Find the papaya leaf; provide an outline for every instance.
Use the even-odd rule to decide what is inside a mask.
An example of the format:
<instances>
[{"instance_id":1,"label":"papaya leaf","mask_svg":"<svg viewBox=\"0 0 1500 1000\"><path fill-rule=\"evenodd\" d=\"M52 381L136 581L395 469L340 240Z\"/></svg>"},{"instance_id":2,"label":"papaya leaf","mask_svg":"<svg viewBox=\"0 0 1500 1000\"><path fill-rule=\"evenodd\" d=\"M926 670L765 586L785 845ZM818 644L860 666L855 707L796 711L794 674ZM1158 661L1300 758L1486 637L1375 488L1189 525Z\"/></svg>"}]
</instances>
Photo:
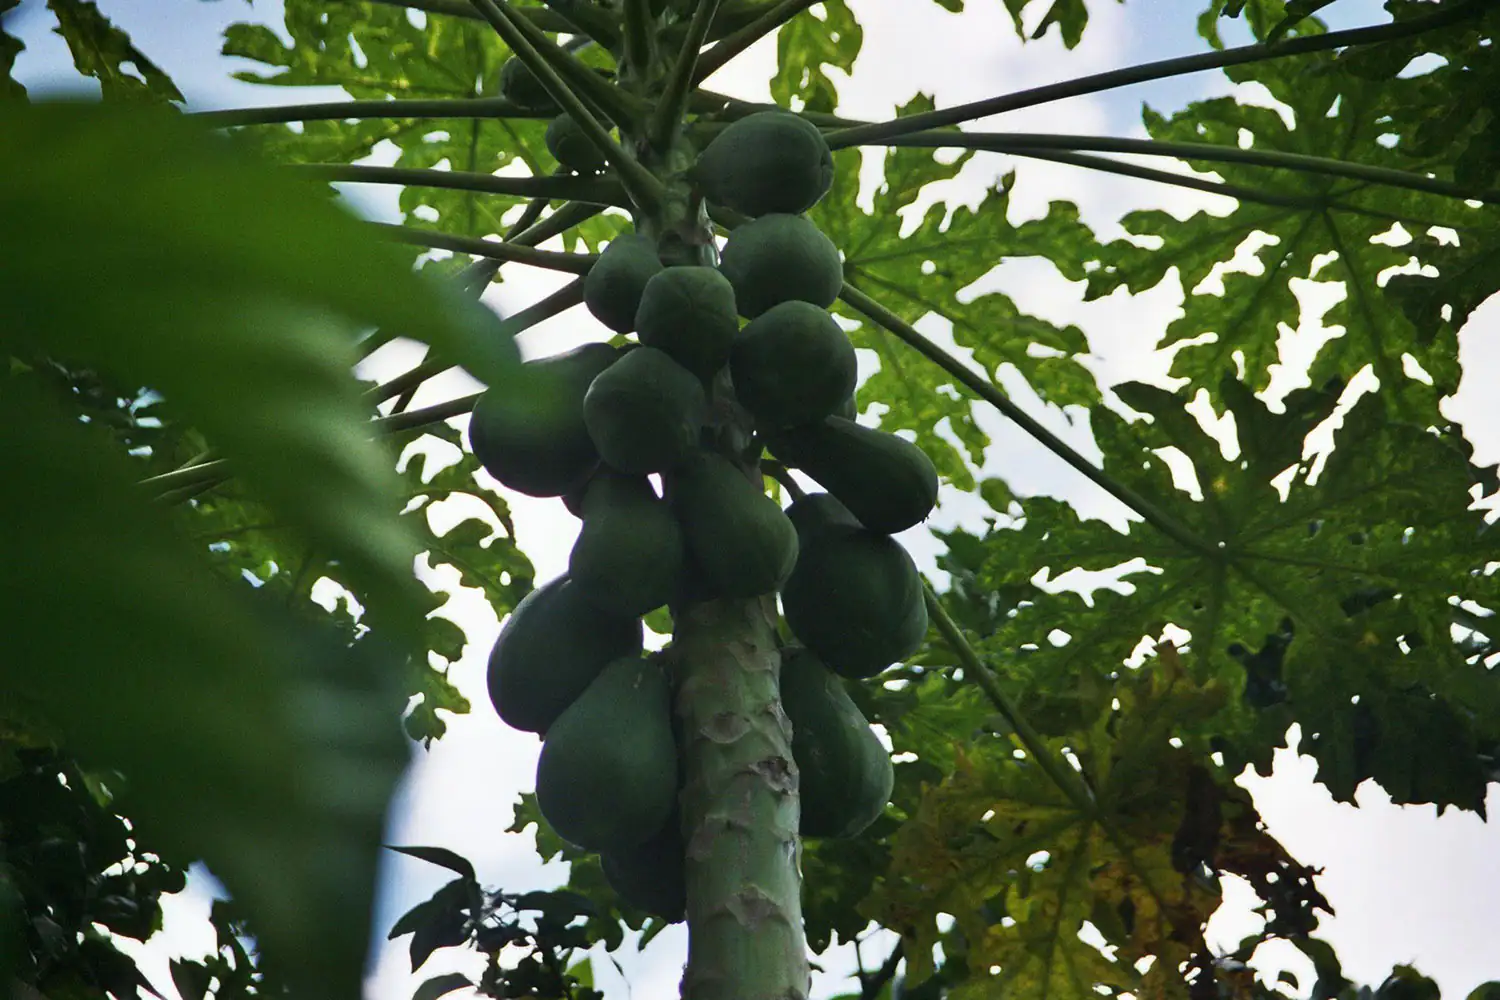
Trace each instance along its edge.
<instances>
[{"instance_id":1,"label":"papaya leaf","mask_svg":"<svg viewBox=\"0 0 1500 1000\"><path fill-rule=\"evenodd\" d=\"M1094 804L1085 811L1067 797L1006 739L979 739L957 755L953 773L927 788L911 817L890 839L891 869L867 900L863 912L902 934L909 978L919 983L934 972L930 956L939 938L937 915L950 914L965 943L965 962L990 973L960 985L953 995L1071 996L1097 989L1150 989L1153 995L1187 997L1192 963L1212 956L1201 932L1220 901L1217 889L1188 875L1200 865L1213 872L1255 872L1258 887L1300 870L1259 824L1247 792L1196 767L1190 751L1167 742L1177 722L1209 715L1225 693L1213 682L1199 686L1185 677L1171 655L1119 682L1116 702L1071 739L1085 778L1095 790ZM1276 901L1281 910L1306 914L1323 902L1309 884L1300 881L1298 893ZM1079 938L1084 922L1091 922L1113 948L1107 953ZM1155 961L1144 978L1137 970L1147 956Z\"/></svg>"},{"instance_id":2,"label":"papaya leaf","mask_svg":"<svg viewBox=\"0 0 1500 1000\"><path fill-rule=\"evenodd\" d=\"M146 840L177 857L203 857L256 922L266 963L294 988L310 995L352 995L362 979L376 858L387 803L407 756L393 721L401 700L392 683L400 661L371 637L354 645L244 585L224 580L134 487L131 461L115 451L106 434L70 418L29 375L17 374L0 393L0 420L27 433L7 436L0 448L13 480L0 494L0 515L7 527L7 557L0 569L0 606L5 607L8 654L0 664L0 683L10 700L31 706L59 728L79 758L129 774L129 785L118 801Z\"/></svg>"},{"instance_id":3,"label":"papaya leaf","mask_svg":"<svg viewBox=\"0 0 1500 1000\"><path fill-rule=\"evenodd\" d=\"M14 11L21 0L0 0L0 100L25 99L27 93L24 86L13 77L16 57L25 49L24 43L4 30L4 17Z\"/></svg>"},{"instance_id":4,"label":"papaya leaf","mask_svg":"<svg viewBox=\"0 0 1500 1000\"><path fill-rule=\"evenodd\" d=\"M1470 502L1474 471L1462 439L1392 421L1377 398L1363 397L1342 419L1331 453L1304 454L1305 438L1332 415L1337 395L1299 390L1277 415L1231 378L1218 387L1234 418L1239 454L1228 460L1202 431L1197 445L1170 419L1185 400L1155 389L1127 387L1130 401L1162 419L1128 426L1108 410L1095 410L1094 429L1111 472L1137 490L1161 498L1166 511L1208 543L1196 552L1136 524L1124 533L1044 497L1028 499L1022 523L977 537L961 532L940 535L959 556L944 559L964 592L1018 594L987 607L970 598L963 627L997 667L1002 685L1025 692L1032 705L1066 710L1058 721L1077 726L1110 690L1112 676L1142 643L1158 641L1169 624L1192 633L1184 654L1195 678L1217 678L1234 696L1198 733L1217 733L1234 771L1250 762L1265 770L1292 722L1301 723L1308 751L1320 761L1319 777L1337 798L1348 801L1359 781L1373 777L1399 802L1428 802L1482 811L1489 750L1500 737L1500 699L1472 648L1452 639L1456 601L1470 601L1480 617L1500 608L1500 575L1485 569L1500 553L1500 539ZM1105 572L1116 578L1087 593L1041 585L1071 569ZM1170 444L1191 455L1193 487L1178 490L1160 451ZM918 661L929 666L953 662L937 640ZM1269 656L1256 658L1269 636L1281 636Z\"/></svg>"},{"instance_id":5,"label":"papaya leaf","mask_svg":"<svg viewBox=\"0 0 1500 1000\"><path fill-rule=\"evenodd\" d=\"M1097 252L1093 237L1071 206L1054 206L1046 218L1012 226L1007 220L1010 180L987 192L975 209L961 206L949 212L941 201L926 208L914 229L903 236L904 220L927 185L955 177L971 153L944 164L930 150L897 148L886 154L883 183L868 214L856 204L860 159L854 151L835 154L836 174L832 190L810 215L844 253L846 280L910 323L938 320L949 325L956 345L973 351L973 359L992 379L1001 367L1014 367L1044 400L1055 405L1090 404L1099 398L1094 378L1072 355L1088 350L1085 336L1077 327L1060 327L1023 313L1000 291L971 296L963 292L1008 257L1047 256L1055 261L1080 260ZM942 475L960 489L974 489L975 479L966 462L981 466L988 438L974 418L967 395L960 394L949 376L919 357L891 335L865 323L851 334L857 347L875 351L881 368L859 388L860 408L878 400L891 408L881 418L882 428L914 430L917 442L933 459ZM932 109L931 99L920 95L899 110L904 116ZM935 430L944 420L960 448ZM1075 280L1085 276L1076 263L1064 269ZM863 319L840 305L840 316ZM1048 349L1035 357L1032 346Z\"/></svg>"},{"instance_id":6,"label":"papaya leaf","mask_svg":"<svg viewBox=\"0 0 1500 1000\"><path fill-rule=\"evenodd\" d=\"M474 988L474 984L463 973L450 973L431 978L423 982L413 994L413 1000L436 1000L457 990Z\"/></svg>"},{"instance_id":7,"label":"papaya leaf","mask_svg":"<svg viewBox=\"0 0 1500 1000\"><path fill-rule=\"evenodd\" d=\"M146 102L150 103L183 102L184 97L166 74L133 44L129 36L110 21L92 0L48 0L48 7L58 20L57 32L68 44L77 70L83 75L99 80L103 100L107 102ZM133 74L126 69L127 64L135 70Z\"/></svg>"},{"instance_id":8,"label":"papaya leaf","mask_svg":"<svg viewBox=\"0 0 1500 1000\"><path fill-rule=\"evenodd\" d=\"M331 9L317 0L288 0L284 20L290 47L268 26L250 23L233 24L226 30L224 53L261 63L268 71L241 71L235 78L274 86L339 86L356 98L466 98L498 96L501 67L511 54L490 26L475 19L431 16L418 28L400 6L358 5ZM322 121L305 123L297 130L278 126L244 129L268 155L281 162L353 162L371 155L377 144L391 143L401 151L394 165L403 168L442 168L487 174L522 164L533 176L547 172L554 162L544 143L546 118L487 118L483 119ZM452 234L479 237L503 233L507 227L502 217L524 199L454 190L408 186L400 195L399 205L406 221ZM596 217L576 228L564 244L596 251L621 228L619 218Z\"/></svg>"},{"instance_id":9,"label":"papaya leaf","mask_svg":"<svg viewBox=\"0 0 1500 1000\"><path fill-rule=\"evenodd\" d=\"M445 848L416 846L388 846L389 850L422 860L443 867L460 875L470 882L475 882L476 876L472 863L457 853Z\"/></svg>"},{"instance_id":10,"label":"papaya leaf","mask_svg":"<svg viewBox=\"0 0 1500 1000\"><path fill-rule=\"evenodd\" d=\"M411 574L417 541L394 517L397 489L389 453L374 439L351 372L357 323L387 325L427 339L492 382L507 379L519 362L514 342L493 335L498 319L485 307L446 294L414 275L355 222L297 183L233 155L190 123L149 109L6 103L0 113L8 141L0 152L0 216L7 220L0 265L13 323L0 334L9 353L22 357L48 356L102 369L120 383L151 386L165 397L173 414L198 427L273 515L339 563L339 573L379 613L412 634L424 601ZM91 246L88 281L54 264L83 242Z\"/></svg>"},{"instance_id":11,"label":"papaya leaf","mask_svg":"<svg viewBox=\"0 0 1500 1000\"><path fill-rule=\"evenodd\" d=\"M1308 376L1314 385L1370 367L1381 382L1383 403L1407 420L1436 419L1438 398L1455 390L1458 379L1456 329L1494 285L1493 274L1474 287L1490 242L1461 238L1464 248L1456 256L1425 235L1432 226L1494 230L1500 211L1422 193L1289 170L1219 163L1212 169L1226 181L1304 198L1310 208L1282 207L1244 203L1224 217L1201 211L1184 221L1160 210L1132 212L1122 221L1134 239L1112 242L1088 280L1088 298L1097 298L1123 287L1135 293L1155 286L1174 270L1185 292L1184 313L1169 326L1162 347L1176 347L1171 375L1189 378L1191 386L1215 393L1221 372L1239 363L1251 388L1264 389L1279 358L1283 335L1313 318L1337 334L1318 349ZM1220 98L1198 102L1169 118L1147 111L1144 124L1153 138L1320 155L1444 177L1451 174L1434 155L1414 156L1389 146L1392 113L1409 81L1361 79L1343 71L1334 55L1319 53L1232 68L1225 72L1238 83L1260 83L1290 108L1294 126L1273 110ZM1408 314L1394 303L1388 272L1414 264L1440 265L1450 283L1418 293L1436 296L1431 305ZM1306 317L1296 289L1308 281L1340 284L1344 294L1320 317ZM1415 322L1446 303L1455 306L1453 321L1435 324ZM1416 359L1433 383L1408 376L1402 368L1405 353ZM1247 270L1223 268L1238 251L1255 259ZM1407 236L1389 235L1398 218Z\"/></svg>"},{"instance_id":12,"label":"papaya leaf","mask_svg":"<svg viewBox=\"0 0 1500 1000\"><path fill-rule=\"evenodd\" d=\"M778 64L776 73L770 83L772 98L780 106L827 113L833 113L838 102L836 88L823 69L826 64L847 73L852 69L863 41L863 31L844 0L826 0L817 6L820 12L805 11L781 27L777 35Z\"/></svg>"}]
</instances>

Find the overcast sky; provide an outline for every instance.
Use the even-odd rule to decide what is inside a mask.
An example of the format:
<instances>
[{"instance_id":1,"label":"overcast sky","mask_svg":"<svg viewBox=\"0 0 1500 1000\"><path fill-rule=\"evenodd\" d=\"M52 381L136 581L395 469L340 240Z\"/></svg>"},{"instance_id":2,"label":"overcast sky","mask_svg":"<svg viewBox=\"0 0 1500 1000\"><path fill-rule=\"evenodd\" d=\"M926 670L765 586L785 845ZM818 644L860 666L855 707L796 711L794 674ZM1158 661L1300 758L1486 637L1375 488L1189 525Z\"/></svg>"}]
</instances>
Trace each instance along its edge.
<instances>
[{"instance_id":1,"label":"overcast sky","mask_svg":"<svg viewBox=\"0 0 1500 1000\"><path fill-rule=\"evenodd\" d=\"M1320 885L1339 913L1322 924L1352 977L1377 983L1396 962L1414 962L1453 998L1500 974L1493 932L1500 922L1500 833L1471 814L1396 807L1368 783L1359 793L1360 808L1335 804L1313 780L1314 762L1284 751L1272 780L1245 779L1273 833L1302 861L1325 869ZM961 16L922 0L849 0L866 34L857 73L840 84L842 114L883 119L920 89L947 105L1205 47L1193 31L1200 0L1134 0L1126 6L1094 2L1094 20L1079 49L1066 54L1055 37L1021 46L999 0L971 0ZM473 592L456 597L447 611L463 625L471 642L451 676L475 706L430 752L418 751L391 811L388 842L447 846L472 859L484 883L511 891L556 887L567 878L563 866L539 864L529 835L505 834L518 792L532 788L538 739L502 726L485 696L484 665L499 624L483 600ZM280 27L280 2L194 2L190 0L100 0L100 7L176 80L193 110L341 98L342 92L258 87L227 78L242 62L217 56L224 25L249 18ZM1049 263L1004 262L978 286L1009 292L1023 309L1057 322L1076 323L1090 336L1091 366L1105 382L1164 379L1168 361L1150 349L1182 300L1174 280L1143 294L1083 303L1081 285L1063 280ZM1041 215L1049 198L1071 199L1102 237L1118 234L1117 218L1135 207L1163 207L1183 216L1202 206L1225 212L1222 199L1045 163L1021 163L1011 211L1012 222ZM1141 102L1168 113L1191 101L1232 91L1218 74L1201 74L1019 112L1003 119L1007 129L1140 136ZM985 469L1004 476L1018 494L1064 496L1086 513L1122 523L1120 505L998 417L984 419L994 439ZM1500 377L1499 309L1491 302L1462 335L1465 382L1444 412L1468 424L1480 462L1500 461L1500 429L1491 394ZM610 997L658 998L675 995L687 941L679 924L638 954L630 948L594 963L598 983ZM214 883L199 873L186 893L169 901L167 929L142 955L148 975L169 996L166 956L203 953L213 945L204 922ZM61 84L78 89L65 46L47 31L51 19L38 0L27 0L6 25L27 43L16 72L35 97ZM563 570L578 524L558 503L511 495L519 539L544 582ZM384 865L374 931L380 940L401 913L446 881L446 872L393 854ZM409 974L404 937L372 955L368 1000L404 1000L428 976L476 965L453 951L439 952L417 976ZM712 80L716 89L764 101L775 60L774 45L763 42ZM973 204L1014 159L981 154L954 181L930 187L924 199ZM527 355L548 354L604 335L580 308L523 336ZM526 304L564 280L547 272L519 270L486 299L505 312ZM1085 454L1093 453L1085 432L1017 386L1008 385L1020 403ZM1244 891L1231 884L1228 903L1212 928L1216 942L1231 946L1249 928ZM850 949L838 948L816 960L829 971L815 979L815 997L849 990ZM352 202L370 218L397 219L395 189L348 186ZM1324 13L1335 28L1385 20L1375 0L1344 0ZM978 525L975 506L947 493L931 526ZM932 571L939 547L925 527L901 535L924 570ZM473 389L462 376L429 383L413 404L419 406ZM369 374L388 374L417 358L408 345L396 345L374 358ZM1284 965L1303 975L1310 967L1289 949L1265 949L1262 956L1268 977ZM1293 336L1288 361L1322 338L1313 324ZM1297 373L1290 367L1272 388L1277 395L1296 386ZM934 339L952 346L943 323L919 324ZM1307 304L1312 308L1327 289L1311 288ZM887 943L866 951L878 965ZM373 162L391 162L392 150L381 150Z\"/></svg>"}]
</instances>

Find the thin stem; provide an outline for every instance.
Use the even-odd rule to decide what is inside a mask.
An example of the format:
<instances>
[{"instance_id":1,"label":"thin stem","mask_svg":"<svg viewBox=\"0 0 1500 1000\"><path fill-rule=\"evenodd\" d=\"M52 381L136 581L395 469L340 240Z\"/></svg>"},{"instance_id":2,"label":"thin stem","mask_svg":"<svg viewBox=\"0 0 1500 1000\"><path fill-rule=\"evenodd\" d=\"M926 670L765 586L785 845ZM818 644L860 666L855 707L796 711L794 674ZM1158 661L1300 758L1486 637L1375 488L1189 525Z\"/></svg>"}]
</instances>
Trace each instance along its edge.
<instances>
[{"instance_id":1,"label":"thin stem","mask_svg":"<svg viewBox=\"0 0 1500 1000\"><path fill-rule=\"evenodd\" d=\"M372 0L372 2L472 20L483 20L482 16L465 0ZM527 7L520 12L540 30L570 33L574 27L557 14L545 8Z\"/></svg>"},{"instance_id":2,"label":"thin stem","mask_svg":"<svg viewBox=\"0 0 1500 1000\"><path fill-rule=\"evenodd\" d=\"M226 471L229 465L225 459L217 459L188 466L141 480L139 485L148 490L158 493L165 493L185 486L196 485L213 478Z\"/></svg>"},{"instance_id":3,"label":"thin stem","mask_svg":"<svg viewBox=\"0 0 1500 1000\"><path fill-rule=\"evenodd\" d=\"M607 48L612 48L619 43L620 30L614 19L602 8L584 0L542 0L558 16L572 26L572 31L590 38Z\"/></svg>"},{"instance_id":4,"label":"thin stem","mask_svg":"<svg viewBox=\"0 0 1500 1000\"><path fill-rule=\"evenodd\" d=\"M1245 164L1328 175L1464 199L1500 202L1500 192L1472 190L1459 185L1404 171L1318 156L1207 143L1168 141L1117 137L1028 133L964 132L916 132L890 141L857 142L861 145L894 145L927 148L952 147L1010 153L1034 149L1084 150L1172 157L1181 159ZM850 144L837 139L859 130L853 129L830 136L830 145L840 149Z\"/></svg>"},{"instance_id":5,"label":"thin stem","mask_svg":"<svg viewBox=\"0 0 1500 1000\"><path fill-rule=\"evenodd\" d=\"M495 337L513 337L583 302L583 281L575 280L533 304L502 320ZM430 357L415 367L367 391L366 400L375 405L414 390L426 381L454 367L452 363L441 357Z\"/></svg>"},{"instance_id":6,"label":"thin stem","mask_svg":"<svg viewBox=\"0 0 1500 1000\"><path fill-rule=\"evenodd\" d=\"M414 429L433 424L470 412L483 394L482 392L452 399L446 402L377 419L372 422L381 433L392 434Z\"/></svg>"},{"instance_id":7,"label":"thin stem","mask_svg":"<svg viewBox=\"0 0 1500 1000\"><path fill-rule=\"evenodd\" d=\"M542 250L510 243L461 236L386 223L373 222L367 223L397 241L481 257L490 257L501 261L523 263L538 267L581 275L589 271L597 259L596 255L578 254Z\"/></svg>"},{"instance_id":8,"label":"thin stem","mask_svg":"<svg viewBox=\"0 0 1500 1000\"><path fill-rule=\"evenodd\" d=\"M994 98L862 126L829 137L834 148L871 143L925 129L938 128L1073 97L1194 72L1357 45L1367 45L1404 38L1457 23L1480 14L1493 0L1469 0L1428 16L1395 23L1300 37L1269 45L1258 43L1224 50L1152 62L1065 81Z\"/></svg>"},{"instance_id":9,"label":"thin stem","mask_svg":"<svg viewBox=\"0 0 1500 1000\"><path fill-rule=\"evenodd\" d=\"M624 200L618 187L608 180L570 176L508 177L462 171L402 168L351 164L293 164L282 167L321 180L431 187L532 198L567 199L595 202L606 205L619 204Z\"/></svg>"},{"instance_id":10,"label":"thin stem","mask_svg":"<svg viewBox=\"0 0 1500 1000\"><path fill-rule=\"evenodd\" d=\"M924 597L929 617L958 660L967 679L977 684L1013 730L1022 746L1042 770L1084 815L1096 817L1098 810L1093 794L1079 774L1059 758L999 684L991 670L982 661L949 615L936 594L924 579L923 583Z\"/></svg>"},{"instance_id":11,"label":"thin stem","mask_svg":"<svg viewBox=\"0 0 1500 1000\"><path fill-rule=\"evenodd\" d=\"M506 3L497 4L494 0L470 0L511 49L532 71L543 88L563 110L572 116L584 134L603 155L616 172L633 199L640 205L651 205L660 201L664 193L661 183L613 139L608 132L527 38L518 26L514 13Z\"/></svg>"},{"instance_id":12,"label":"thin stem","mask_svg":"<svg viewBox=\"0 0 1500 1000\"><path fill-rule=\"evenodd\" d=\"M521 15L508 0L469 0L490 21L486 7L493 8L531 47L539 58L545 61L560 79L570 86L580 101L586 101L604 117L619 123L638 120L645 114L645 108L641 101L602 78L596 70L588 66ZM569 106L554 96L554 100L565 109ZM508 43L516 55L520 56L520 49Z\"/></svg>"},{"instance_id":13,"label":"thin stem","mask_svg":"<svg viewBox=\"0 0 1500 1000\"><path fill-rule=\"evenodd\" d=\"M884 306L846 281L840 294L841 300L893 334L950 373L955 379L1016 423L1060 458L1110 494L1137 512L1147 522L1190 551L1217 557L1217 551L1140 494L1093 465L1075 450L1017 406L988 381L979 377Z\"/></svg>"},{"instance_id":14,"label":"thin stem","mask_svg":"<svg viewBox=\"0 0 1500 1000\"><path fill-rule=\"evenodd\" d=\"M699 53L719 4L719 0L697 0L688 30L661 95L648 132L649 141L657 148L664 150L669 146L674 132L683 116L692 86Z\"/></svg>"},{"instance_id":15,"label":"thin stem","mask_svg":"<svg viewBox=\"0 0 1500 1000\"><path fill-rule=\"evenodd\" d=\"M405 119L478 118L548 118L550 114L527 109L501 98L438 98L440 99L352 100L308 103L281 106L196 112L188 115L216 127L230 127L312 121L378 118Z\"/></svg>"},{"instance_id":16,"label":"thin stem","mask_svg":"<svg viewBox=\"0 0 1500 1000\"><path fill-rule=\"evenodd\" d=\"M623 0L623 17L624 27L623 38L624 50L623 67L634 79L644 80L652 64L654 48L654 18L650 10L650 0Z\"/></svg>"},{"instance_id":17,"label":"thin stem","mask_svg":"<svg viewBox=\"0 0 1500 1000\"><path fill-rule=\"evenodd\" d=\"M692 77L692 83L696 86L760 39L773 33L794 17L814 5L818 0L782 0L748 24L723 38L698 58Z\"/></svg>"},{"instance_id":18,"label":"thin stem","mask_svg":"<svg viewBox=\"0 0 1500 1000\"><path fill-rule=\"evenodd\" d=\"M605 207L591 202L572 201L561 206L508 241L520 245L536 245L562 233L601 213Z\"/></svg>"},{"instance_id":19,"label":"thin stem","mask_svg":"<svg viewBox=\"0 0 1500 1000\"><path fill-rule=\"evenodd\" d=\"M540 219L548 204L548 199L535 198L528 203L522 214L503 236L504 241L513 242L518 235L524 232L532 226Z\"/></svg>"},{"instance_id":20,"label":"thin stem","mask_svg":"<svg viewBox=\"0 0 1500 1000\"><path fill-rule=\"evenodd\" d=\"M861 986L858 1000L875 1000L894 976L904 956L904 946L902 942L898 942L881 966L873 973L860 976Z\"/></svg>"},{"instance_id":21,"label":"thin stem","mask_svg":"<svg viewBox=\"0 0 1500 1000\"><path fill-rule=\"evenodd\" d=\"M1027 158L1060 163L1103 172L1149 180L1202 191L1256 204L1302 210L1319 210L1325 206L1319 199L1296 195L1283 195L1239 185L1144 166L1104 157L1058 151L1018 150L1013 154Z\"/></svg>"}]
</instances>

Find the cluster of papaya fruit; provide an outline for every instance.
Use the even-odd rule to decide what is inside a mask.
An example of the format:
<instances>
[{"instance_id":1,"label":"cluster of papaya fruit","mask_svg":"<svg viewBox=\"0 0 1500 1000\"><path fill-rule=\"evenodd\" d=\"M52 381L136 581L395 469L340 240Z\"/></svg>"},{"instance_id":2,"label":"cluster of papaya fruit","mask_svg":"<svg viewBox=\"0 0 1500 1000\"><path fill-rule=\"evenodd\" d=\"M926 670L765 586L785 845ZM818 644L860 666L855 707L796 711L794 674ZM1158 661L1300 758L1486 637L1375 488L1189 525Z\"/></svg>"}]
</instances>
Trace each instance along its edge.
<instances>
[{"instance_id":1,"label":"cluster of papaya fruit","mask_svg":"<svg viewBox=\"0 0 1500 1000\"><path fill-rule=\"evenodd\" d=\"M665 605L778 594L794 644L782 650L781 697L792 727L805 837L853 836L873 822L888 801L893 774L889 756L844 687L844 678L868 679L917 649L928 625L916 564L892 535L924 520L936 503L938 476L926 454L902 438L854 422L855 349L829 311L843 283L839 252L805 215L832 183L831 154L818 129L792 114L766 111L731 123L701 152L688 178L698 196L751 217L728 235L718 265L664 264L656 242L642 234L624 234L609 244L585 279L585 304L598 320L625 339L621 347L598 343L524 364L518 382L486 391L472 413L469 442L481 463L502 484L531 496L560 497L583 522L566 574L524 598L503 628L488 665L490 697L504 722L544 736L537 777L538 806L561 837L600 854L605 873L624 899L668 919L681 917L683 849L676 808L682 772L667 655L643 656L642 616ZM801 496L785 510L765 490L758 463L763 448L828 491ZM754 430L750 450L726 444L724 413L735 427Z\"/></svg>"}]
</instances>

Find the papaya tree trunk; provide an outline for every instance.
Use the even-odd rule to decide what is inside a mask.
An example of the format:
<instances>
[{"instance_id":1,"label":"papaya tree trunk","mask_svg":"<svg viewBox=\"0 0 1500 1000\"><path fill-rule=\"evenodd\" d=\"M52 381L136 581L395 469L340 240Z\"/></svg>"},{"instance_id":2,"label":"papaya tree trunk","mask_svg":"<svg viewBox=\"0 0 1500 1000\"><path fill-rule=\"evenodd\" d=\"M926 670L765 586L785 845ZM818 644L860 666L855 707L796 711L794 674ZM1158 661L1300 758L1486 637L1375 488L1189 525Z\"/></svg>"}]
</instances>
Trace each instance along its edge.
<instances>
[{"instance_id":1,"label":"papaya tree trunk","mask_svg":"<svg viewBox=\"0 0 1500 1000\"><path fill-rule=\"evenodd\" d=\"M810 978L802 919L797 775L790 748L791 727L779 699L779 658L771 599L710 601L683 608L677 619L672 656L678 677L677 712L681 723L686 769L682 803L685 844L689 954L681 989L682 1000L802 1000L809 994Z\"/></svg>"},{"instance_id":2,"label":"papaya tree trunk","mask_svg":"<svg viewBox=\"0 0 1500 1000\"><path fill-rule=\"evenodd\" d=\"M811 984L801 906L798 776L791 752L791 726L780 704L775 598L771 595L753 599L689 601L673 606L674 634L668 657L675 675L676 711L684 759L684 785L680 801L684 840L689 954L681 985L681 1000L806 1000ZM629 134L636 155L663 182L664 196L652 213L635 212L636 229L656 240L664 263L717 265L712 228L702 203L693 197L684 178L695 154L678 133L663 155L652 149L644 134ZM715 385L711 437L728 457L741 457L750 438L749 418L728 396L728 383L722 372ZM743 471L759 486L763 479L752 466Z\"/></svg>"}]
</instances>

